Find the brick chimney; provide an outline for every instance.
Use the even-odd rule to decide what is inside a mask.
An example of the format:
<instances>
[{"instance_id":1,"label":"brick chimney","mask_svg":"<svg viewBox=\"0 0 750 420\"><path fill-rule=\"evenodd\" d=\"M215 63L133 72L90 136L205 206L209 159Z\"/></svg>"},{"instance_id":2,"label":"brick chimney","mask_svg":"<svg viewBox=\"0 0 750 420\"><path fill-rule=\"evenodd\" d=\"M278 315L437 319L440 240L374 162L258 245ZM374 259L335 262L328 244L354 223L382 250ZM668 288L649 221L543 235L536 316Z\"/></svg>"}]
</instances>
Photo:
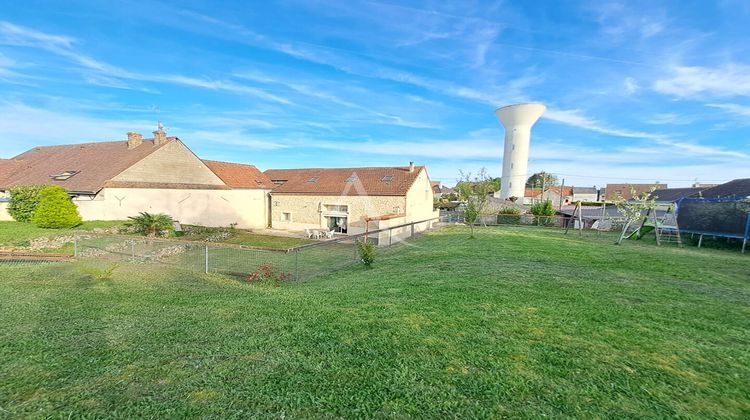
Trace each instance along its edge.
<instances>
[{"instance_id":1,"label":"brick chimney","mask_svg":"<svg viewBox=\"0 0 750 420\"><path fill-rule=\"evenodd\" d=\"M134 132L128 132L127 135L128 141L127 139L128 149L133 149L141 145L143 136L141 134Z\"/></svg>"},{"instance_id":2,"label":"brick chimney","mask_svg":"<svg viewBox=\"0 0 750 420\"><path fill-rule=\"evenodd\" d=\"M413 161L410 161L409 164L409 172L412 173L414 172L415 166Z\"/></svg>"},{"instance_id":3,"label":"brick chimney","mask_svg":"<svg viewBox=\"0 0 750 420\"><path fill-rule=\"evenodd\" d=\"M159 122L157 130L153 132L154 138L154 146L159 146L167 142L167 138L166 133L163 128L163 125Z\"/></svg>"}]
</instances>

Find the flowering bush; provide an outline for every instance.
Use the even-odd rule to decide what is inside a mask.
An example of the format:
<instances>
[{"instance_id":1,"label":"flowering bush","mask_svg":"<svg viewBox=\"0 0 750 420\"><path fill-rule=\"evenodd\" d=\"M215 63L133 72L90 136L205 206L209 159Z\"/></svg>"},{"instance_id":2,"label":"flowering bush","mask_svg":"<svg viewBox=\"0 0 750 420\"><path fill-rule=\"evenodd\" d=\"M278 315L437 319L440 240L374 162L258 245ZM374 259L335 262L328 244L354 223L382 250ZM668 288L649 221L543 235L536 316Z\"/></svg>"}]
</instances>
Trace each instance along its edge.
<instances>
[{"instance_id":1,"label":"flowering bush","mask_svg":"<svg viewBox=\"0 0 750 420\"><path fill-rule=\"evenodd\" d=\"M247 278L247 282L252 283L262 282L277 283L285 282L290 280L291 276L289 273L286 273L279 269L274 267L272 263L264 263L258 267L258 270L249 274Z\"/></svg>"}]
</instances>

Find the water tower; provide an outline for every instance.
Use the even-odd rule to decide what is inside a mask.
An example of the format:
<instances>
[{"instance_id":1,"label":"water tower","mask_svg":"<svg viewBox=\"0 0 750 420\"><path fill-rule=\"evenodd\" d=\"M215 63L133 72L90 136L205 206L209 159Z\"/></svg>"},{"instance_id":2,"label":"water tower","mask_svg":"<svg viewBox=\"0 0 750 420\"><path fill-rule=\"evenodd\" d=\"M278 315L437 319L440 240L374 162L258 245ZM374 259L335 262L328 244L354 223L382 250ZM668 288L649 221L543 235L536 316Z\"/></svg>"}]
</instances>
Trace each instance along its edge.
<instances>
[{"instance_id":1,"label":"water tower","mask_svg":"<svg viewBox=\"0 0 750 420\"><path fill-rule=\"evenodd\" d=\"M505 129L505 138L500 199L515 197L522 200L524 196L528 162L530 137L531 128L547 109L543 103L527 103L506 106L499 108L494 112Z\"/></svg>"}]
</instances>

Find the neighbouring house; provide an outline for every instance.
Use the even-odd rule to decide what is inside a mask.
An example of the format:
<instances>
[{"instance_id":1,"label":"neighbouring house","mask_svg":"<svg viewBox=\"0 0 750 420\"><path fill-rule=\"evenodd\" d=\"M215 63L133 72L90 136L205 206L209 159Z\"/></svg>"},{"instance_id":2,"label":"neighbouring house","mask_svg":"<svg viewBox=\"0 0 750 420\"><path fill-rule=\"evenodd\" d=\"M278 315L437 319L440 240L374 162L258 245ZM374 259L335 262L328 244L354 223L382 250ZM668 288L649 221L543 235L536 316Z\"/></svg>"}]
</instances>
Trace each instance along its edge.
<instances>
[{"instance_id":1,"label":"neighbouring house","mask_svg":"<svg viewBox=\"0 0 750 420\"><path fill-rule=\"evenodd\" d=\"M271 193L272 228L292 230L313 229L329 229L341 233L354 234L406 223L433 219L438 217L438 212L433 209L433 190L425 167L411 165L406 167L322 168L290 169L272 169L264 172L276 186ZM423 230L432 226L431 222L418 227Z\"/></svg>"},{"instance_id":2,"label":"neighbouring house","mask_svg":"<svg viewBox=\"0 0 750 420\"><path fill-rule=\"evenodd\" d=\"M140 133L127 133L128 140L36 147L8 160L0 160L0 191L7 192L10 187L39 184L54 184L64 187L71 196L84 220L121 220L141 212L166 213L183 223L213 226L227 226L233 223L242 228L265 228L270 218L268 196L274 185L268 177L252 165L201 160L178 138L169 136L160 127L151 139L144 139ZM4 203L0 203L0 216L9 219Z\"/></svg>"},{"instance_id":3,"label":"neighbouring house","mask_svg":"<svg viewBox=\"0 0 750 420\"><path fill-rule=\"evenodd\" d=\"M633 191L635 191L635 195L639 195L655 189L664 189L669 188L667 184L656 183L650 184L629 184L607 184L605 199L607 201L614 201L620 198L627 200L633 198Z\"/></svg>"},{"instance_id":4,"label":"neighbouring house","mask_svg":"<svg viewBox=\"0 0 750 420\"><path fill-rule=\"evenodd\" d=\"M572 202L594 202L599 201L599 190L595 187L577 187L573 186L572 189Z\"/></svg>"},{"instance_id":5,"label":"neighbouring house","mask_svg":"<svg viewBox=\"0 0 750 420\"><path fill-rule=\"evenodd\" d=\"M750 178L743 179L736 179L714 187L702 190L700 196L704 198L750 198Z\"/></svg>"},{"instance_id":6,"label":"neighbouring house","mask_svg":"<svg viewBox=\"0 0 750 420\"><path fill-rule=\"evenodd\" d=\"M561 205L566 205L572 202L573 198L573 187L568 187L554 186L552 187L543 189L527 188L526 187L523 202L524 205L532 205L539 202L550 201L556 206Z\"/></svg>"}]
</instances>

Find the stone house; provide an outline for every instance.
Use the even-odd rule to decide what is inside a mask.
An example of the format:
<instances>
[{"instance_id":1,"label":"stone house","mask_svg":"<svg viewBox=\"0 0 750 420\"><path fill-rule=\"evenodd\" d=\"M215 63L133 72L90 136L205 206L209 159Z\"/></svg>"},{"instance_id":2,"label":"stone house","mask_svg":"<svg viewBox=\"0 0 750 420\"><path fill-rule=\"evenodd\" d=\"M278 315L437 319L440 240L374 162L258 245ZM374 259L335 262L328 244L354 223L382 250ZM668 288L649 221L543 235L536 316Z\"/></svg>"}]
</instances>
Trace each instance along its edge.
<instances>
[{"instance_id":1,"label":"stone house","mask_svg":"<svg viewBox=\"0 0 750 420\"><path fill-rule=\"evenodd\" d=\"M272 228L292 230L313 229L333 230L340 233L355 234L410 222L427 220L437 218L439 213L433 209L433 190L425 167L411 165L406 167L322 168L294 169L272 169L264 172L276 186L271 193ZM432 222L423 224L420 229L431 227Z\"/></svg>"},{"instance_id":2,"label":"stone house","mask_svg":"<svg viewBox=\"0 0 750 420\"><path fill-rule=\"evenodd\" d=\"M55 146L36 147L10 159L0 160L0 192L5 193L13 186L44 184L60 185L68 191L84 220L123 220L140 212L167 213L182 223L212 226L226 226L236 223L239 228L262 228L267 226L269 218L268 194L273 187L271 180L254 166L234 163L200 160L178 137L168 137L161 128L154 132L154 138L148 139L137 133L128 133L127 141L98 142ZM0 202L0 219L10 220L5 208L7 203Z\"/></svg>"}]
</instances>

